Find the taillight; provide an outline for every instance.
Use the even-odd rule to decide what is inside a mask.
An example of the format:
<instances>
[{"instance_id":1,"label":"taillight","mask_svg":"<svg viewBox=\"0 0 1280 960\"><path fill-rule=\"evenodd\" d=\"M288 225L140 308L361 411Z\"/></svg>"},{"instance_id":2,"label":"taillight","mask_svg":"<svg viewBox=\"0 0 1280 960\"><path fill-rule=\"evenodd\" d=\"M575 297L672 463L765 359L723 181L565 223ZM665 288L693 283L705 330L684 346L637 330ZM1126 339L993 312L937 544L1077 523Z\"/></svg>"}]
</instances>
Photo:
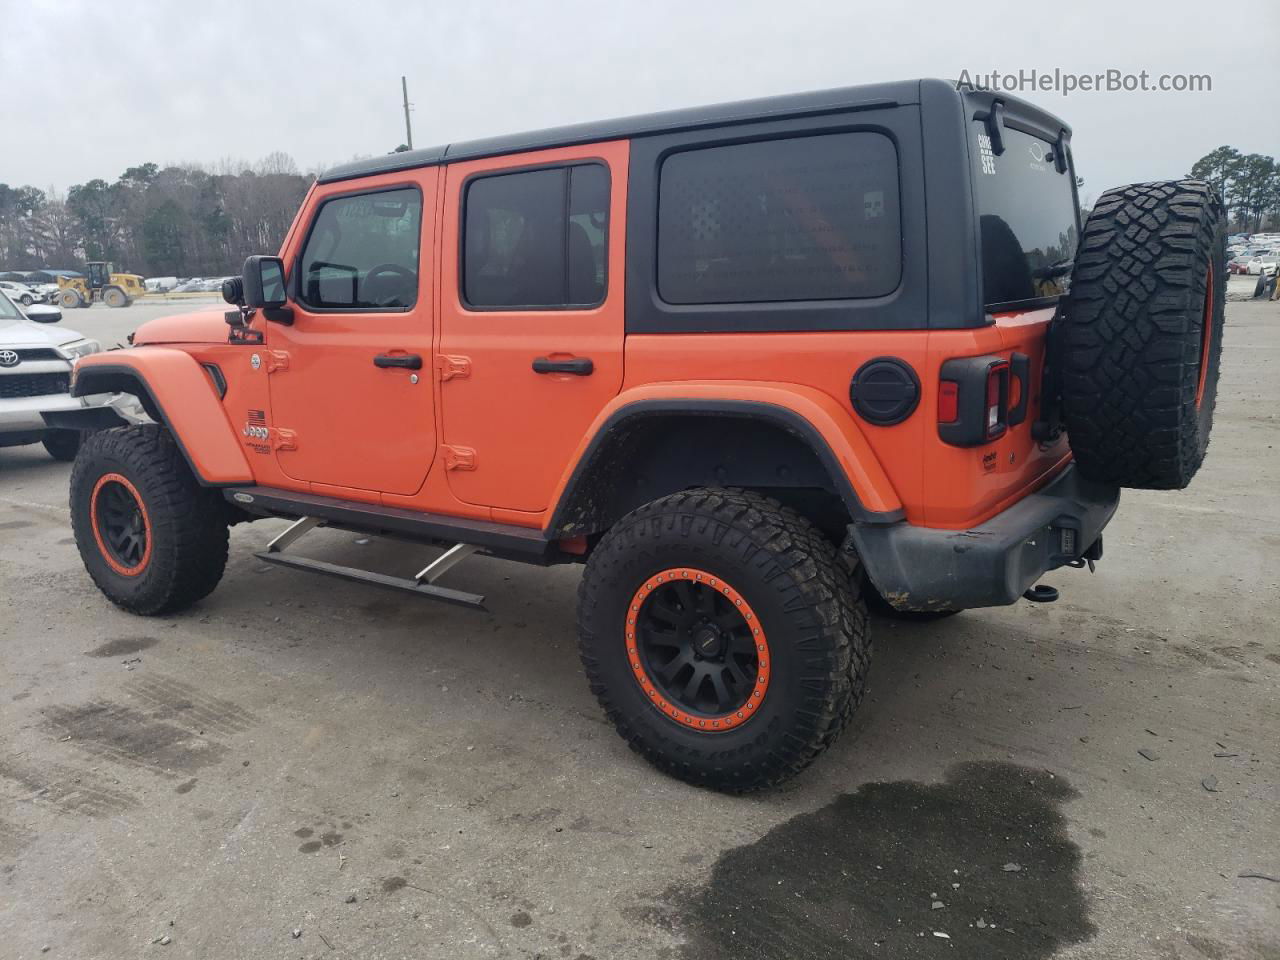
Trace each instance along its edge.
<instances>
[{"instance_id":1,"label":"taillight","mask_svg":"<svg viewBox=\"0 0 1280 960\"><path fill-rule=\"evenodd\" d=\"M948 359L942 364L939 378L937 408L938 432L941 439L950 444L968 447L981 445L1001 437L1009 428L1011 372L1009 359L996 355Z\"/></svg>"},{"instance_id":2,"label":"taillight","mask_svg":"<svg viewBox=\"0 0 1280 960\"><path fill-rule=\"evenodd\" d=\"M1009 384L1009 363L1002 360L988 367L986 380L984 418L986 439L998 438L1007 428L1006 417L1008 406Z\"/></svg>"},{"instance_id":3,"label":"taillight","mask_svg":"<svg viewBox=\"0 0 1280 960\"><path fill-rule=\"evenodd\" d=\"M956 422L959 417L959 384L954 381L942 380L939 386L937 414L939 424L948 424Z\"/></svg>"}]
</instances>

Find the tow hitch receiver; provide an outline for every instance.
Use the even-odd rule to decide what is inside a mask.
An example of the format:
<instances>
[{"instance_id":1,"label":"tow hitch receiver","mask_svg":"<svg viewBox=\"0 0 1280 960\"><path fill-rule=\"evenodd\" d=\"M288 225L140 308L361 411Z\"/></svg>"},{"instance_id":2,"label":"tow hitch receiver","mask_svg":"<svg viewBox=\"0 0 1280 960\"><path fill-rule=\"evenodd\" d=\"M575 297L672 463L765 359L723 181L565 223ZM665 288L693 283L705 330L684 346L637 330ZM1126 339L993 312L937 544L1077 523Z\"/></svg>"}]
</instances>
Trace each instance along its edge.
<instances>
[{"instance_id":1,"label":"tow hitch receiver","mask_svg":"<svg viewBox=\"0 0 1280 960\"><path fill-rule=\"evenodd\" d=\"M1039 584L1030 588L1024 592L1023 597L1029 601L1037 603L1048 603L1057 601L1059 598L1059 591L1055 588L1051 586L1043 584Z\"/></svg>"}]
</instances>

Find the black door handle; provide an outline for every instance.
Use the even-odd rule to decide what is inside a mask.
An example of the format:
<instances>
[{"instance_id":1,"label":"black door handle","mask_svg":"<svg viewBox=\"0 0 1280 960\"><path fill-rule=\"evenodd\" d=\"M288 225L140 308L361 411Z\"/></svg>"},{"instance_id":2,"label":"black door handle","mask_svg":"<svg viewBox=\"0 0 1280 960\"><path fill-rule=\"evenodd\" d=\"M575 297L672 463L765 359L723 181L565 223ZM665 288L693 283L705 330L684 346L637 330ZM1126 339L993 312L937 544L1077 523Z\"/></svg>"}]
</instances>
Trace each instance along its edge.
<instances>
[{"instance_id":1,"label":"black door handle","mask_svg":"<svg viewBox=\"0 0 1280 960\"><path fill-rule=\"evenodd\" d=\"M403 368L417 370L422 368L423 364L422 357L416 354L405 354L387 355L376 355L373 361L376 366L383 368Z\"/></svg>"},{"instance_id":2,"label":"black door handle","mask_svg":"<svg viewBox=\"0 0 1280 960\"><path fill-rule=\"evenodd\" d=\"M590 358L577 358L561 361L553 361L546 357L538 357L533 360L532 367L533 371L540 374L555 373L563 373L581 376L591 375L594 369L593 362Z\"/></svg>"}]
</instances>

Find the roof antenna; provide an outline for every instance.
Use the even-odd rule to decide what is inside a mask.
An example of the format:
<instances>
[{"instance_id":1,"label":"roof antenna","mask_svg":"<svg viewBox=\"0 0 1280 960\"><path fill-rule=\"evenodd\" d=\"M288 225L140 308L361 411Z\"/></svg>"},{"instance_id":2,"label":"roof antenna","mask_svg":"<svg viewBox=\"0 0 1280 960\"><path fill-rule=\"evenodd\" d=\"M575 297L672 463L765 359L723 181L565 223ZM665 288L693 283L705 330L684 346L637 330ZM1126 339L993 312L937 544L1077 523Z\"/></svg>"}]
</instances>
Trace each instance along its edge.
<instances>
[{"instance_id":1,"label":"roof antenna","mask_svg":"<svg viewBox=\"0 0 1280 960\"><path fill-rule=\"evenodd\" d=\"M406 144L409 150L413 150L413 143L410 114L410 103L408 99L406 77L402 75L402 84L403 106L405 119L406 133Z\"/></svg>"}]
</instances>

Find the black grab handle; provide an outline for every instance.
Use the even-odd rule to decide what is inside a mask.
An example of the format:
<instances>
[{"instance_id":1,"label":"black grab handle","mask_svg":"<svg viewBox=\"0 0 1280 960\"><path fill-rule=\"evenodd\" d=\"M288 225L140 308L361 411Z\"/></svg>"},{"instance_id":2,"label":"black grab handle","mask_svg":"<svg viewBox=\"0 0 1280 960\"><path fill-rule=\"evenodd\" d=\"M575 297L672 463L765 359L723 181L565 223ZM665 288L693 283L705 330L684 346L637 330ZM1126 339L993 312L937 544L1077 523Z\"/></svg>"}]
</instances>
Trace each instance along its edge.
<instances>
[{"instance_id":1,"label":"black grab handle","mask_svg":"<svg viewBox=\"0 0 1280 960\"><path fill-rule=\"evenodd\" d=\"M423 365L422 356L415 354L398 354L396 355L378 355L374 357L374 365L383 368L404 368L416 370L421 369Z\"/></svg>"},{"instance_id":2,"label":"black grab handle","mask_svg":"<svg viewBox=\"0 0 1280 960\"><path fill-rule=\"evenodd\" d=\"M553 373L563 373L581 376L586 376L592 374L594 369L593 362L590 358L577 358L561 361L553 361L546 357L538 357L533 360L532 365L533 371L540 374Z\"/></svg>"}]
</instances>

